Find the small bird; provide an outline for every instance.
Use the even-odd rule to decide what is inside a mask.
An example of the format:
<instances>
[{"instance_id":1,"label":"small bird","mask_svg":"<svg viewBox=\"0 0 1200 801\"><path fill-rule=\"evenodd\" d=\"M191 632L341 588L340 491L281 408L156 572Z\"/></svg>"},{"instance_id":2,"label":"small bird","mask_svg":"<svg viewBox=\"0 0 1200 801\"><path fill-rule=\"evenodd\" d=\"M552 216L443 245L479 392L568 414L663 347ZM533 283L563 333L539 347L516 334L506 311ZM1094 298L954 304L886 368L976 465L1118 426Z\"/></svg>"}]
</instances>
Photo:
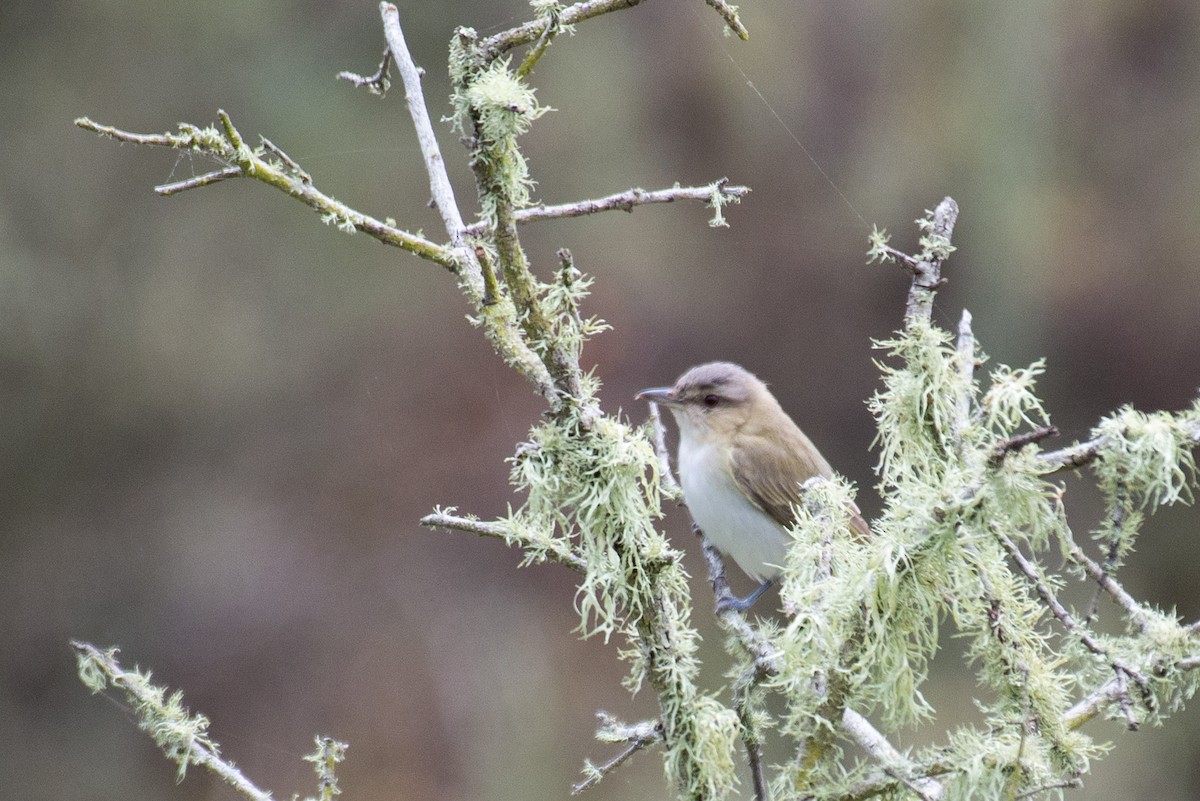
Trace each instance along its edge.
<instances>
[{"instance_id":1,"label":"small bird","mask_svg":"<svg viewBox=\"0 0 1200 801\"><path fill-rule=\"evenodd\" d=\"M718 610L732 608L744 611L756 602L780 573L791 537L787 530L794 522L793 506L800 504L801 484L812 477L832 478L833 470L810 440L788 416L764 383L751 373L731 362L712 362L688 369L672 387L647 388L635 397L668 407L680 428L678 468L685 501L695 522L706 537L761 586L743 598L732 597L718 600ZM856 506L850 523L861 537L871 533Z\"/></svg>"}]
</instances>

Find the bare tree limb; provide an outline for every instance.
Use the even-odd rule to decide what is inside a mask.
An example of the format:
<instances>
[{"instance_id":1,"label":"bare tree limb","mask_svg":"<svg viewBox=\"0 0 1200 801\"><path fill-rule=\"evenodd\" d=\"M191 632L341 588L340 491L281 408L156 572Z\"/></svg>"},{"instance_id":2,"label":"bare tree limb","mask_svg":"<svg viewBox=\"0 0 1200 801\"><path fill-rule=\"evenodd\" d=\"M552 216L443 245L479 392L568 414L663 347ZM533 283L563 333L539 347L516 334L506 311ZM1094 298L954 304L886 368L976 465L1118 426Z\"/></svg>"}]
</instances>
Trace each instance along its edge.
<instances>
[{"instance_id":1,"label":"bare tree limb","mask_svg":"<svg viewBox=\"0 0 1200 801\"><path fill-rule=\"evenodd\" d=\"M639 4L643 0L586 0L566 7L559 12L556 20L541 18L530 21L487 38L480 43L483 50L495 58L514 48L535 42L552 26L566 27L606 13L633 7Z\"/></svg>"},{"instance_id":2,"label":"bare tree limb","mask_svg":"<svg viewBox=\"0 0 1200 801\"><path fill-rule=\"evenodd\" d=\"M168 197L183 191L211 185L230 178L243 177L244 173L240 167L227 167L187 179L155 186L154 191L161 196Z\"/></svg>"},{"instance_id":3,"label":"bare tree limb","mask_svg":"<svg viewBox=\"0 0 1200 801\"><path fill-rule=\"evenodd\" d=\"M637 206L658 203L670 203L679 200L689 200L710 203L715 194L732 199L740 199L750 192L749 187L728 185L726 178L706 186L688 187L677 186L667 189L649 191L638 188L600 198L550 206L535 206L516 210L513 216L517 225L546 220L576 217L606 211L618 210L630 212ZM490 226L485 220L468 225L465 232L472 235L479 235L489 230Z\"/></svg>"},{"instance_id":4,"label":"bare tree limb","mask_svg":"<svg viewBox=\"0 0 1200 801\"><path fill-rule=\"evenodd\" d=\"M465 228L426 107L421 86L421 72L414 62L405 42L396 5L385 1L380 6L386 40L404 84L407 104L418 138L429 179L433 202L444 222L461 280L470 298L482 312L497 301L489 277L485 275L486 263L468 241ZM484 326L493 345L505 360L529 380L553 408L559 408L562 398L547 365L530 347L511 322L484 313Z\"/></svg>"},{"instance_id":5,"label":"bare tree limb","mask_svg":"<svg viewBox=\"0 0 1200 801\"><path fill-rule=\"evenodd\" d=\"M481 270L472 248L468 247L464 224L424 100L421 84L422 71L415 64L405 42L397 7L390 2L381 2L380 8L387 44L404 84L406 103L415 128L429 180L433 203L441 217L460 266L460 275L482 294L483 283Z\"/></svg>"}]
</instances>

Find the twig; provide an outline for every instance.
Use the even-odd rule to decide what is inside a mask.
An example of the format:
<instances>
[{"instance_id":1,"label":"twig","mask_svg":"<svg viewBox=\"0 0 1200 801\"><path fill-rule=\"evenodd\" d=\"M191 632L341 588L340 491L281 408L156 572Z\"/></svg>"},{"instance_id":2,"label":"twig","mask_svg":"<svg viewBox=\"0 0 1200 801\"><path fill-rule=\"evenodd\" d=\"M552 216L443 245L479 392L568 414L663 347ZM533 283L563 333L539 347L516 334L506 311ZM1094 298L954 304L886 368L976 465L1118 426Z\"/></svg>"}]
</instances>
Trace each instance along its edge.
<instances>
[{"instance_id":1,"label":"twig","mask_svg":"<svg viewBox=\"0 0 1200 801\"><path fill-rule=\"evenodd\" d=\"M621 724L601 710L597 715L602 720L602 726L596 737L610 742L628 741L627 747L609 761L599 766L589 766L586 777L571 787L570 795L577 795L596 785L606 776L625 762L637 752L663 740L663 729L660 721L646 721L633 725Z\"/></svg>"},{"instance_id":2,"label":"twig","mask_svg":"<svg viewBox=\"0 0 1200 801\"><path fill-rule=\"evenodd\" d=\"M637 6L643 0L585 0L566 7L559 12L556 19L539 18L489 37L481 42L481 48L493 59L512 49L537 41L549 27L556 25L564 28L600 15ZM725 20L727 25L743 40L748 39L748 33L738 19L736 10L724 0L706 0Z\"/></svg>"},{"instance_id":3,"label":"twig","mask_svg":"<svg viewBox=\"0 0 1200 801\"><path fill-rule=\"evenodd\" d=\"M534 206L516 210L513 215L516 223L521 224L546 220L576 217L606 211L618 210L631 212L635 206L657 203L669 203L678 200L690 200L708 203L713 199L714 191L725 197L739 199L751 191L747 186L728 186L725 179L705 186L681 187L649 191L638 188L600 198L550 206ZM487 231L490 227L487 221L473 223L465 228L469 235L478 235Z\"/></svg>"},{"instance_id":4,"label":"twig","mask_svg":"<svg viewBox=\"0 0 1200 801\"><path fill-rule=\"evenodd\" d=\"M458 516L439 511L421 518L420 523L425 526L451 529L504 540L509 543L515 542L532 551L544 553L546 557L584 574L587 568L585 560L576 554L567 546L559 541L551 539L535 541L521 536L506 526L498 522L489 522L467 517Z\"/></svg>"},{"instance_id":5,"label":"twig","mask_svg":"<svg viewBox=\"0 0 1200 801\"><path fill-rule=\"evenodd\" d=\"M975 340L972 328L972 316L968 309L964 309L959 323L956 347L957 365L963 389L956 400L955 425L955 438L960 444L960 448L966 447L962 434L969 423L974 385L974 374L976 367Z\"/></svg>"},{"instance_id":6,"label":"twig","mask_svg":"<svg viewBox=\"0 0 1200 801\"><path fill-rule=\"evenodd\" d=\"M989 462L994 466L1000 465L1009 454L1016 452L1029 445L1034 444L1048 438L1059 435L1059 430L1054 426L1044 426L1029 432L1006 438L996 443L989 458Z\"/></svg>"},{"instance_id":7,"label":"twig","mask_svg":"<svg viewBox=\"0 0 1200 801\"><path fill-rule=\"evenodd\" d=\"M213 171L188 179L154 186L154 191L161 196L168 197L183 191L199 188L217 183L230 178L241 177L245 174L240 167L228 167Z\"/></svg>"},{"instance_id":8,"label":"twig","mask_svg":"<svg viewBox=\"0 0 1200 801\"><path fill-rule=\"evenodd\" d=\"M923 251L912 270L913 278L906 308L906 321L931 320L934 296L944 281L941 275L941 265L953 249L950 242L959 211L957 203L951 197L945 197L928 218L920 222L927 234L922 238Z\"/></svg>"},{"instance_id":9,"label":"twig","mask_svg":"<svg viewBox=\"0 0 1200 801\"><path fill-rule=\"evenodd\" d=\"M1080 565L1091 579L1097 582L1098 586L1113 597L1129 616L1131 622L1138 627L1139 632L1145 633L1149 621L1145 611L1136 599L1127 592L1118 581L1111 576L1099 563L1087 556L1070 535L1069 531L1060 531L1060 543L1068 558Z\"/></svg>"},{"instance_id":10,"label":"twig","mask_svg":"<svg viewBox=\"0 0 1200 801\"><path fill-rule=\"evenodd\" d=\"M70 641L79 661L81 677L95 693L109 685L122 691L130 698L140 718L140 727L149 733L171 758L180 762L180 778L187 764L196 764L212 772L240 793L253 801L272 801L271 793L257 787L231 762L220 757L218 746L207 737L207 720L201 716L189 716L176 695L167 700L165 689L151 685L148 674L124 669L116 659L117 649L101 650L86 642Z\"/></svg>"},{"instance_id":11,"label":"twig","mask_svg":"<svg viewBox=\"0 0 1200 801\"><path fill-rule=\"evenodd\" d=\"M1040 475L1049 475L1057 472L1076 469L1087 465L1099 458L1106 441L1104 437L1097 438L1065 447L1061 449L1037 454L1036 461Z\"/></svg>"},{"instance_id":12,"label":"twig","mask_svg":"<svg viewBox=\"0 0 1200 801\"><path fill-rule=\"evenodd\" d=\"M725 21L730 30L738 36L741 40L746 41L749 39L749 33L739 19L737 7L729 5L725 0L706 0L706 2L720 14Z\"/></svg>"},{"instance_id":13,"label":"twig","mask_svg":"<svg viewBox=\"0 0 1200 801\"><path fill-rule=\"evenodd\" d=\"M1048 783L1040 786L1020 793L1015 796L1016 799L1023 799L1032 797L1041 793L1056 789L1079 788L1083 786L1082 780L1077 777Z\"/></svg>"},{"instance_id":14,"label":"twig","mask_svg":"<svg viewBox=\"0 0 1200 801\"><path fill-rule=\"evenodd\" d=\"M653 443L659 463L660 481L667 491L683 505L682 498L682 490L673 472L665 438L665 430L658 405L654 403L649 403L649 412L654 431Z\"/></svg>"},{"instance_id":15,"label":"twig","mask_svg":"<svg viewBox=\"0 0 1200 801\"><path fill-rule=\"evenodd\" d=\"M1148 678L1133 667L1111 655L1106 648L1094 639L1085 627L1079 624L1061 603L1030 561L1021 552L1018 546L1007 535L993 527L994 534L1026 577L1032 582L1038 595L1066 630L1078 637L1085 647L1094 654L1107 660L1117 675L1123 692L1126 677L1133 679L1138 686L1144 701L1148 706L1153 707L1153 697ZM1119 696L1131 730L1136 730L1138 723L1123 696Z\"/></svg>"},{"instance_id":16,"label":"twig","mask_svg":"<svg viewBox=\"0 0 1200 801\"><path fill-rule=\"evenodd\" d=\"M77 126L107 138L140 145L162 147L183 151L204 153L219 162L239 171L243 175L270 185L301 201L320 214L326 222L336 223L341 230L356 230L364 232L383 243L398 247L456 272L456 257L445 247L362 213L323 193L286 168L273 164L247 148L224 111L219 111L225 135L213 128L202 129L190 124L181 124L179 133L139 134L100 124L86 118L74 120ZM189 179L176 187L170 184L158 188L162 189L181 191L200 179Z\"/></svg>"},{"instance_id":17,"label":"twig","mask_svg":"<svg viewBox=\"0 0 1200 801\"><path fill-rule=\"evenodd\" d=\"M556 9L549 12L549 23L538 38L534 45L525 56L516 72L516 78L525 79L533 70L537 63L545 53L554 39L561 30L559 22L559 13Z\"/></svg>"},{"instance_id":18,"label":"twig","mask_svg":"<svg viewBox=\"0 0 1200 801\"><path fill-rule=\"evenodd\" d=\"M385 48L381 62L375 74L368 76L364 76L348 71L342 71L338 73L337 78L347 80L359 87L366 87L368 91L381 97L390 89L390 79L388 75L393 58L391 48Z\"/></svg>"},{"instance_id":19,"label":"twig","mask_svg":"<svg viewBox=\"0 0 1200 801\"><path fill-rule=\"evenodd\" d=\"M276 156L304 183L312 183L311 175L301 168L299 164L284 151L267 138L260 135L260 141L263 148Z\"/></svg>"},{"instance_id":20,"label":"twig","mask_svg":"<svg viewBox=\"0 0 1200 801\"><path fill-rule=\"evenodd\" d=\"M843 733L861 747L874 759L882 765L889 774L906 785L922 798L928 801L943 798L945 791L941 783L927 776L921 777L916 776L913 764L902 754L864 717L848 708L843 711L841 724Z\"/></svg>"},{"instance_id":21,"label":"twig","mask_svg":"<svg viewBox=\"0 0 1200 801\"><path fill-rule=\"evenodd\" d=\"M1122 676L1118 674L1096 690L1075 704L1064 713L1062 725L1073 731L1096 717L1105 707L1114 702L1119 701L1123 694L1127 694L1122 681ZM1193 670L1200 669L1200 653L1179 660L1173 665L1180 670Z\"/></svg>"},{"instance_id":22,"label":"twig","mask_svg":"<svg viewBox=\"0 0 1200 801\"><path fill-rule=\"evenodd\" d=\"M433 203L442 218L453 248L459 257L464 279L477 286L482 295L482 275L473 251L467 244L463 221L426 106L421 85L422 72L415 64L405 42L397 7L389 2L381 2L380 8L387 44L403 81L407 106L415 128L429 179Z\"/></svg>"},{"instance_id":23,"label":"twig","mask_svg":"<svg viewBox=\"0 0 1200 801\"><path fill-rule=\"evenodd\" d=\"M546 29L554 25L566 27L606 13L633 7L639 4L643 0L585 0L562 9L557 16L557 22L544 18L539 18L489 37L481 42L481 48L493 58L497 57L514 48L534 42L542 36Z\"/></svg>"}]
</instances>

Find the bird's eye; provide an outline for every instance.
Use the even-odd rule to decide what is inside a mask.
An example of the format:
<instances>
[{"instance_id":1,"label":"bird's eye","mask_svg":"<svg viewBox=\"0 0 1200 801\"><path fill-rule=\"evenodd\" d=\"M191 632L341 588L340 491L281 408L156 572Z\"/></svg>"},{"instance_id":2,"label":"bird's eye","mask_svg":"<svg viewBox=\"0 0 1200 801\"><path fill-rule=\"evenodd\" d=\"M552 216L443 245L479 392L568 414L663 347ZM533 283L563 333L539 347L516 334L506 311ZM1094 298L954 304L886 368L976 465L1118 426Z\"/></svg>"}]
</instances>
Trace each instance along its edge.
<instances>
[{"instance_id":1,"label":"bird's eye","mask_svg":"<svg viewBox=\"0 0 1200 801\"><path fill-rule=\"evenodd\" d=\"M706 407L711 408L718 406L720 402L720 397L715 394L708 394L703 398L703 402Z\"/></svg>"}]
</instances>

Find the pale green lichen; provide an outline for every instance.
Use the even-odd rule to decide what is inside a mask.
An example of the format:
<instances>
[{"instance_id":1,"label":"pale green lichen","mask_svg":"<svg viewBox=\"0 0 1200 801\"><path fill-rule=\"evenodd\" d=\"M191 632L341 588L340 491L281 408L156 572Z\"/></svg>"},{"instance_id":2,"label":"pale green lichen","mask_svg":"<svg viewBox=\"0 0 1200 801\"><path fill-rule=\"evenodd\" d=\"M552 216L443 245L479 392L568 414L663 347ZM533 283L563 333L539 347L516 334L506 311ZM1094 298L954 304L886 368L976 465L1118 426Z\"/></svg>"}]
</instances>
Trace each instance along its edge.
<instances>
[{"instance_id":1,"label":"pale green lichen","mask_svg":"<svg viewBox=\"0 0 1200 801\"><path fill-rule=\"evenodd\" d=\"M304 760L311 763L318 778L318 794L315 801L332 801L336 796L341 794L336 775L336 766L345 759L345 753L349 746L330 737L316 736L315 740L316 750L312 754L304 756Z\"/></svg>"},{"instance_id":2,"label":"pale green lichen","mask_svg":"<svg viewBox=\"0 0 1200 801\"><path fill-rule=\"evenodd\" d=\"M1192 695L1200 681L1169 668L1195 649L1197 640L1171 616L1131 610L1132 635L1091 638L1101 652L1083 646L1080 614L1066 635L1041 596L1063 588L1063 575L1036 565L1036 583L1013 567L1003 542L1038 550L1067 535L1060 489L1039 474L1036 442L1012 451L1001 446L1023 432L1049 425L1049 416L1034 389L1043 361L1024 368L995 367L981 389L973 371L982 358L975 347L955 348L950 333L917 318L893 339L879 344L889 353L881 365L885 383L870 404L878 422L880 493L886 505L866 542L847 535L848 488L836 480L806 487L780 593L795 617L771 640L780 652L781 670L770 683L789 700L780 729L806 744L776 784L780 798L835 797L863 775L865 768L839 751L832 739L840 708L876 715L888 728L927 720L934 714L921 693L944 619L967 641L967 652L987 693L978 701L985 725L958 731L949 743L917 760L954 766L943 781L948 798L982 797L1057 785L1083 773L1103 748L1067 724L1066 711L1079 696L1112 679L1114 660L1154 675L1149 704L1131 689L1129 699L1149 722ZM1141 415L1124 409L1093 432L1103 442L1100 482L1147 508L1187 500L1196 476L1192 451L1200 437L1195 407L1177 415Z\"/></svg>"},{"instance_id":3,"label":"pale green lichen","mask_svg":"<svg viewBox=\"0 0 1200 801\"><path fill-rule=\"evenodd\" d=\"M455 87L452 97L454 113L451 119L456 130L475 139L473 156L486 174L486 185L480 195L483 219L494 219L497 201L518 208L528 205L533 182L525 158L517 144L517 137L526 132L533 122L551 109L538 103L534 90L512 72L508 58L494 60L484 66L479 66L479 56L474 52L475 34L469 29L459 29L451 45L450 74Z\"/></svg>"},{"instance_id":4,"label":"pale green lichen","mask_svg":"<svg viewBox=\"0 0 1200 801\"><path fill-rule=\"evenodd\" d=\"M103 651L81 644L76 644L76 654L80 679L95 694L111 687L123 692L137 717L139 728L148 733L169 759L178 763L177 782L184 780L188 764L198 764L198 752L203 751L215 757L219 753L217 745L208 736L209 721L205 716L191 713L183 704L183 694L177 691L167 696L167 689L152 682L150 672L123 669L116 660L117 648L111 648Z\"/></svg>"}]
</instances>

